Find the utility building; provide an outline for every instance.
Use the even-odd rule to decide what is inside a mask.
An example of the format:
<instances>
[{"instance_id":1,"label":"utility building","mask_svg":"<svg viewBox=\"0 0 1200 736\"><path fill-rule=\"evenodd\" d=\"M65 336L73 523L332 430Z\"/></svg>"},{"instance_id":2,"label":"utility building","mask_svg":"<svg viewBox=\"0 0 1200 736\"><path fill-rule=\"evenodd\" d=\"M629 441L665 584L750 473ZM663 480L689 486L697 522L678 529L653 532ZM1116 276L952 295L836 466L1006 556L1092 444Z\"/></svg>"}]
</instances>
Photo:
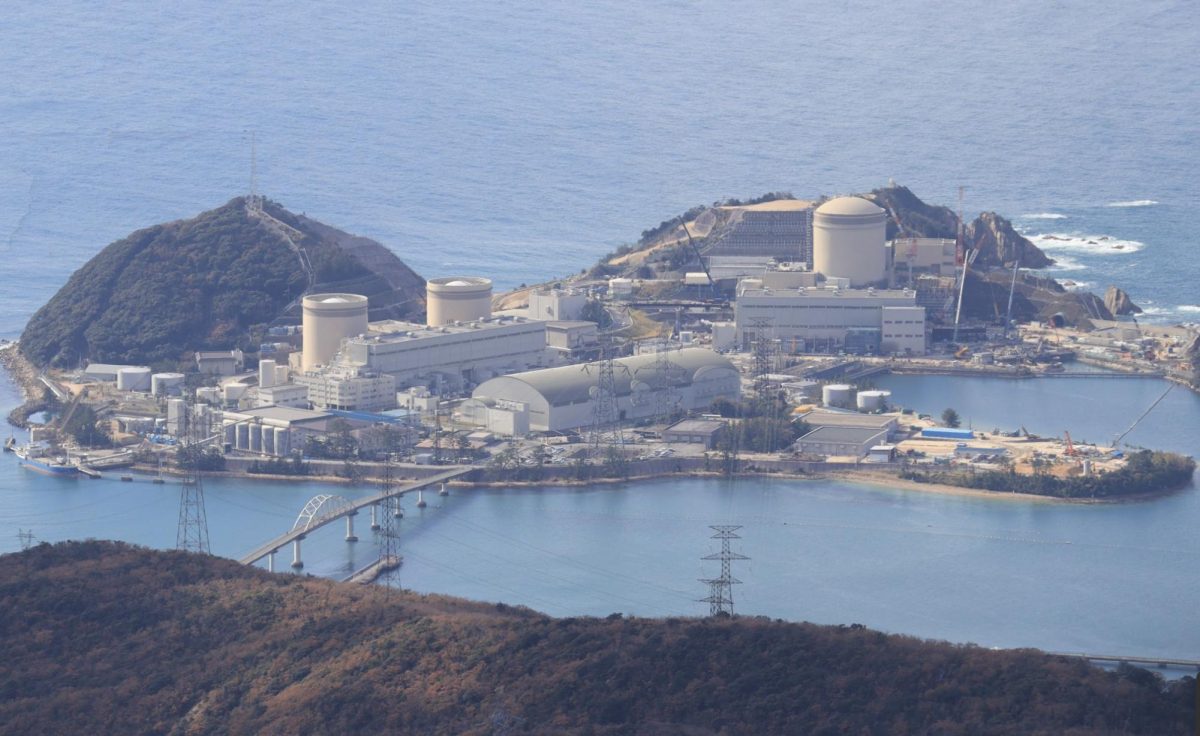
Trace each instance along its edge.
<instances>
[{"instance_id":1,"label":"utility building","mask_svg":"<svg viewBox=\"0 0 1200 736\"><path fill-rule=\"evenodd\" d=\"M363 367L370 372L387 374L394 377L397 389L420 384L438 390L456 390L479 383L494 376L547 365L546 322L516 317L486 317L475 321L429 326L393 321L371 323L368 334L345 339L336 362Z\"/></svg>"},{"instance_id":2,"label":"utility building","mask_svg":"<svg viewBox=\"0 0 1200 736\"><path fill-rule=\"evenodd\" d=\"M656 354L646 354L614 360L615 400L621 420L637 420L654 416L659 402L655 400L658 393L670 391L679 408L688 411L707 409L716 398L737 398L740 390L740 378L736 369L728 359L710 350L698 348L686 348L669 354L669 366L664 375ZM484 424L489 409L499 407L518 408L528 412L528 428L533 431L550 431L574 429L587 426L592 422L599 377L599 363L587 363L512 374L491 379L479 385L460 410L465 421Z\"/></svg>"},{"instance_id":3,"label":"utility building","mask_svg":"<svg viewBox=\"0 0 1200 736\"><path fill-rule=\"evenodd\" d=\"M869 346L878 345L878 352L890 354L925 354L925 311L917 305L915 292L908 290L848 289L827 286L815 288L804 287L775 289L764 285L762 279L745 279L739 284L735 309L738 347L747 351L757 337L754 326L760 320L769 324L767 337L778 339L785 353L829 353L853 349L854 345L865 346L858 352L875 352Z\"/></svg>"}]
</instances>

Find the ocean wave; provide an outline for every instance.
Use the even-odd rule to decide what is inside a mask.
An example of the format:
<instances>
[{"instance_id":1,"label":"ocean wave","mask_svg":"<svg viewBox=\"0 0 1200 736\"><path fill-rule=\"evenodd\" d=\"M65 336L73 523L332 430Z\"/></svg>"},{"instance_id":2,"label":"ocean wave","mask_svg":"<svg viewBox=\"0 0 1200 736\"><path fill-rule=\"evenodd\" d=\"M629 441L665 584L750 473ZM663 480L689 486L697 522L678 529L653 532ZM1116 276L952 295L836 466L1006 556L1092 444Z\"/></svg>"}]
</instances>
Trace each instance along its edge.
<instances>
[{"instance_id":1,"label":"ocean wave","mask_svg":"<svg viewBox=\"0 0 1200 736\"><path fill-rule=\"evenodd\" d=\"M1187 313L1200 313L1200 305L1181 305L1176 308L1177 311Z\"/></svg>"},{"instance_id":2,"label":"ocean wave","mask_svg":"<svg viewBox=\"0 0 1200 736\"><path fill-rule=\"evenodd\" d=\"M1142 241L1120 239L1106 235L1081 235L1073 233L1044 233L1046 234L1026 235L1028 239L1041 249L1053 251L1062 250L1099 255L1109 254L1113 255L1135 253L1146 246Z\"/></svg>"},{"instance_id":3,"label":"ocean wave","mask_svg":"<svg viewBox=\"0 0 1200 736\"><path fill-rule=\"evenodd\" d=\"M1056 255L1054 257L1055 263L1046 270L1052 271L1074 271L1086 269L1086 265L1068 256Z\"/></svg>"},{"instance_id":4,"label":"ocean wave","mask_svg":"<svg viewBox=\"0 0 1200 736\"><path fill-rule=\"evenodd\" d=\"M1143 199L1141 200L1118 201L1108 203L1104 206L1115 208L1142 207L1153 206L1159 204L1157 200Z\"/></svg>"},{"instance_id":5,"label":"ocean wave","mask_svg":"<svg viewBox=\"0 0 1200 736\"><path fill-rule=\"evenodd\" d=\"M1025 214L1020 215L1020 219L1041 220L1057 220L1066 219L1068 216L1064 214L1048 212L1039 213Z\"/></svg>"},{"instance_id":6,"label":"ocean wave","mask_svg":"<svg viewBox=\"0 0 1200 736\"><path fill-rule=\"evenodd\" d=\"M1078 281L1070 279L1058 279L1058 282L1069 291L1076 292L1088 291L1096 286L1095 282L1085 281ZM1069 271L1074 269L1065 269Z\"/></svg>"}]
</instances>

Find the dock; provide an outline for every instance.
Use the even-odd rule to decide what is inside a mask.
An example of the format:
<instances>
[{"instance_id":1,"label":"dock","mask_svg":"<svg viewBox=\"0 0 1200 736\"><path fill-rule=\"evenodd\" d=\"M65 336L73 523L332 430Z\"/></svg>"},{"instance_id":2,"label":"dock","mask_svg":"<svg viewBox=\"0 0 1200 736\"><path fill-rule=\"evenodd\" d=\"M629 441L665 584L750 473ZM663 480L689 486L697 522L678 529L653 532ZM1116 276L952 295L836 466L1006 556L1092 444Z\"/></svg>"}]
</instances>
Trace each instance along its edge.
<instances>
[{"instance_id":1,"label":"dock","mask_svg":"<svg viewBox=\"0 0 1200 736\"><path fill-rule=\"evenodd\" d=\"M403 559L400 555L383 557L356 571L342 581L367 585L374 582L379 576L388 571L396 569L401 566Z\"/></svg>"}]
</instances>

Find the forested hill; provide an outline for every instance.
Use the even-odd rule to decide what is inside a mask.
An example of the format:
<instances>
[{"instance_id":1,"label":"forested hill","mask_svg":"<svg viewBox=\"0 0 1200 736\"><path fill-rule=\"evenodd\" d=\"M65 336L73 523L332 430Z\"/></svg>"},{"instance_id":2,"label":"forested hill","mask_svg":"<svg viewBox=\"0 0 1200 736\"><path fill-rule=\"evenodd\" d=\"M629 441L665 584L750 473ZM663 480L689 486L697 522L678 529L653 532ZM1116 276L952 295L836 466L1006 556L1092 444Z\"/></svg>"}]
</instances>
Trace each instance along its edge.
<instances>
[{"instance_id":1,"label":"forested hill","mask_svg":"<svg viewBox=\"0 0 1200 736\"><path fill-rule=\"evenodd\" d=\"M1154 673L1127 667L1113 673L1032 651L996 651L890 636L857 627L822 627L757 619L554 619L522 609L405 593L245 568L230 561L173 552L155 552L102 542L43 545L0 561L0 734L60 733L261 734L403 733L440 734L977 734L1191 734L1193 678L1167 685Z\"/></svg>"},{"instance_id":2,"label":"forested hill","mask_svg":"<svg viewBox=\"0 0 1200 736\"><path fill-rule=\"evenodd\" d=\"M249 211L244 198L236 198L223 206L192 218L145 228L109 245L71 276L66 285L30 319L20 342L22 352L36 365L74 366L84 362L170 363L197 349L223 349L255 345L262 327L286 315L298 322L298 298L313 281L313 291L349 291L370 296L373 318L418 316L424 309L424 280L382 245L291 213L269 200L262 205L267 218ZM301 260L299 248L307 255L307 265Z\"/></svg>"}]
</instances>

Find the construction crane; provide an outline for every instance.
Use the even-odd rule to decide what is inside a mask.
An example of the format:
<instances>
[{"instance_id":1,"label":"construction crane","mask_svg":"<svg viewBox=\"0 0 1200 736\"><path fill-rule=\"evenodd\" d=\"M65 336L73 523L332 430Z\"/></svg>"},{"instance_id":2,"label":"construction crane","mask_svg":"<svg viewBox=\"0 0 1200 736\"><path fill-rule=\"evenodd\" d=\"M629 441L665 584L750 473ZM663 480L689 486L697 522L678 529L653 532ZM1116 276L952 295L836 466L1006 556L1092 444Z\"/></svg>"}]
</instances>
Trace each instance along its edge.
<instances>
[{"instance_id":1,"label":"construction crane","mask_svg":"<svg viewBox=\"0 0 1200 736\"><path fill-rule=\"evenodd\" d=\"M1010 327L1012 323L1012 309L1015 290L1015 286L1018 274L1019 266L1019 255L1014 261L1013 271L1008 300L1004 325L1004 338L1008 338Z\"/></svg>"},{"instance_id":2,"label":"construction crane","mask_svg":"<svg viewBox=\"0 0 1200 736\"><path fill-rule=\"evenodd\" d=\"M687 223L683 222L681 226L687 238L689 245L696 256L708 280L710 288L715 288L715 283L703 258L690 233Z\"/></svg>"},{"instance_id":3,"label":"construction crane","mask_svg":"<svg viewBox=\"0 0 1200 736\"><path fill-rule=\"evenodd\" d=\"M1064 433L1066 445L1065 455L1071 457L1075 457L1080 454L1074 444L1070 435L1069 431L1064 430Z\"/></svg>"}]
</instances>

